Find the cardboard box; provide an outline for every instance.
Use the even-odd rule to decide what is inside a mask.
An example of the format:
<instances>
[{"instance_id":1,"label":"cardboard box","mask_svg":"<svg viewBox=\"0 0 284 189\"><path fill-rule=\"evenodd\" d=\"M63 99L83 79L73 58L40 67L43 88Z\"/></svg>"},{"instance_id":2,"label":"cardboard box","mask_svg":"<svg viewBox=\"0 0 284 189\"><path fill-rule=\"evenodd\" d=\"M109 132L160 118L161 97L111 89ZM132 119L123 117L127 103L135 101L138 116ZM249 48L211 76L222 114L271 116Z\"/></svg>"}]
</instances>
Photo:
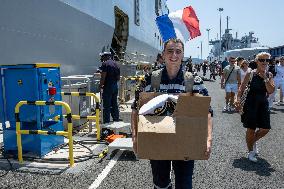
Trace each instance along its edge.
<instances>
[{"instance_id":1,"label":"cardboard box","mask_svg":"<svg viewBox=\"0 0 284 189\"><path fill-rule=\"evenodd\" d=\"M137 146L137 154L140 159L165 160L206 160L205 153L207 146L208 124L208 114L211 98L202 96L193 96L188 93L184 94L181 94L177 102L176 110L172 116L147 116L139 115L138 125ZM151 99L160 94L158 93L143 93L140 94L140 107Z\"/></svg>"}]
</instances>

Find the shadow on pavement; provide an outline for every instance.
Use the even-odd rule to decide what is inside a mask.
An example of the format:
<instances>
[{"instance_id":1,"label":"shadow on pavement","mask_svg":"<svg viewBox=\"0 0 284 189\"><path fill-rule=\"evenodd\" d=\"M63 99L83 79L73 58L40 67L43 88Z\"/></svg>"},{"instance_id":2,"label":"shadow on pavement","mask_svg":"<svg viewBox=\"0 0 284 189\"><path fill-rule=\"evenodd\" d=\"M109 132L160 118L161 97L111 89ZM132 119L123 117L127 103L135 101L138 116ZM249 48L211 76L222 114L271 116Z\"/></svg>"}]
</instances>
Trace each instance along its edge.
<instances>
[{"instance_id":1,"label":"shadow on pavement","mask_svg":"<svg viewBox=\"0 0 284 189\"><path fill-rule=\"evenodd\" d=\"M129 151L125 150L121 156L120 155L119 161L138 161L140 160L136 159L136 157L133 151Z\"/></svg>"},{"instance_id":2,"label":"shadow on pavement","mask_svg":"<svg viewBox=\"0 0 284 189\"><path fill-rule=\"evenodd\" d=\"M272 107L271 110L275 111L272 113L276 114L278 114L275 112L279 112L284 113L284 109L278 107L283 106L281 105L279 106L276 108L277 107ZM273 111L270 112L271 114L272 112Z\"/></svg>"},{"instance_id":3,"label":"shadow on pavement","mask_svg":"<svg viewBox=\"0 0 284 189\"><path fill-rule=\"evenodd\" d=\"M271 167L271 166L265 159L261 158L256 158L258 159L257 163L252 162L247 159L248 158L243 157L242 158L234 160L233 165L235 168L239 168L245 171L252 171L259 175L260 176L270 176L272 172L276 171L275 170L275 169Z\"/></svg>"}]
</instances>

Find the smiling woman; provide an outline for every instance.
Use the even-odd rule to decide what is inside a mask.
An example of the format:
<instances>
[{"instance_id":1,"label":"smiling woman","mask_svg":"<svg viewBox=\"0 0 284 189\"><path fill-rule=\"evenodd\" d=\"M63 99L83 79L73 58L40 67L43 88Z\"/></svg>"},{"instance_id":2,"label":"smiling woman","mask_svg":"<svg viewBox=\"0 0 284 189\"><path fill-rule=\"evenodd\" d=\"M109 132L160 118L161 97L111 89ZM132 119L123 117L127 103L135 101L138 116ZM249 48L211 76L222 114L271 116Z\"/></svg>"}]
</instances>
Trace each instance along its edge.
<instances>
[{"instance_id":1,"label":"smiling woman","mask_svg":"<svg viewBox=\"0 0 284 189\"><path fill-rule=\"evenodd\" d=\"M246 138L247 146L249 152L248 157L249 160L255 162L257 161L256 156L258 152L256 144L258 140L266 135L269 131L271 129L269 108L267 96L274 91L274 86L273 75L267 72L267 66L270 61L270 53L262 52L257 55L255 60L258 67L252 72L252 78L249 72L245 77L243 82L238 92L237 103L238 105L240 102L240 98L246 87L250 87L243 109L243 113L241 117L242 122L244 127L247 128L246 134Z\"/></svg>"}]
</instances>

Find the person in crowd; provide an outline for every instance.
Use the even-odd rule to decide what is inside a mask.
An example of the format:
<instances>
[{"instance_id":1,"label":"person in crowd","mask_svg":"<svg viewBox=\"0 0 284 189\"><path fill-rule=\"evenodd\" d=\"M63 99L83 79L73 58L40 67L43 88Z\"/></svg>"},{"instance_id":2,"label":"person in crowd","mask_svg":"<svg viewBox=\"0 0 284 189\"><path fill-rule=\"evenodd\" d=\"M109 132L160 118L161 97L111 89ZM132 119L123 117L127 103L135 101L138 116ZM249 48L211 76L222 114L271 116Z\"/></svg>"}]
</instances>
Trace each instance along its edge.
<instances>
[{"instance_id":1,"label":"person in crowd","mask_svg":"<svg viewBox=\"0 0 284 189\"><path fill-rule=\"evenodd\" d=\"M218 62L217 67L217 72L219 73L217 73L219 76L221 80L222 74L222 67L221 62Z\"/></svg>"},{"instance_id":2,"label":"person in crowd","mask_svg":"<svg viewBox=\"0 0 284 189\"><path fill-rule=\"evenodd\" d=\"M221 73L222 73L225 67L229 65L229 63L227 58L226 56L223 62L222 60L221 67Z\"/></svg>"},{"instance_id":3,"label":"person in crowd","mask_svg":"<svg viewBox=\"0 0 284 189\"><path fill-rule=\"evenodd\" d=\"M283 103L283 94L282 90L283 90L284 90L284 89L281 89L281 86L280 89L280 99L279 103L276 103L279 105ZM279 59L278 61L277 59L275 62L275 65L279 65L280 63ZM275 74L274 77L276 75L276 71L275 70Z\"/></svg>"},{"instance_id":4,"label":"person in crowd","mask_svg":"<svg viewBox=\"0 0 284 189\"><path fill-rule=\"evenodd\" d=\"M243 60L240 64L240 68L242 68L240 70L241 82L243 82L245 75L251 71L251 68L248 67L249 63L247 60Z\"/></svg>"},{"instance_id":5,"label":"person in crowd","mask_svg":"<svg viewBox=\"0 0 284 189\"><path fill-rule=\"evenodd\" d=\"M101 70L100 88L103 92L102 91L103 107L103 123L109 123L110 121L110 113L114 121L119 121L119 114L117 98L118 96L118 82L120 79L120 69L116 62L112 59L113 55L109 52L103 52L105 53L100 53L102 63Z\"/></svg>"},{"instance_id":6,"label":"person in crowd","mask_svg":"<svg viewBox=\"0 0 284 189\"><path fill-rule=\"evenodd\" d=\"M187 59L186 63L185 67L186 65L186 71L193 73L193 66L191 56Z\"/></svg>"},{"instance_id":7,"label":"person in crowd","mask_svg":"<svg viewBox=\"0 0 284 189\"><path fill-rule=\"evenodd\" d=\"M238 90L239 87L241 83L240 74L240 70L239 66L235 65L235 57L230 57L229 60L229 65L224 68L221 80L221 87L223 90L224 88L226 93L225 98L226 103L224 109L223 107L223 111L231 111L231 112L235 111L234 100L235 102L235 94L237 94Z\"/></svg>"},{"instance_id":8,"label":"person in crowd","mask_svg":"<svg viewBox=\"0 0 284 189\"><path fill-rule=\"evenodd\" d=\"M251 60L249 63L249 68L251 68L253 70L257 68L257 64L256 64L255 60Z\"/></svg>"},{"instance_id":9,"label":"person in crowd","mask_svg":"<svg viewBox=\"0 0 284 189\"><path fill-rule=\"evenodd\" d=\"M215 75L216 77L217 73L216 75L217 66L217 63L218 62L214 61L209 65L210 73L210 81L212 77L215 81L216 79Z\"/></svg>"},{"instance_id":10,"label":"person in crowd","mask_svg":"<svg viewBox=\"0 0 284 189\"><path fill-rule=\"evenodd\" d=\"M197 64L197 72L200 72L201 68L201 65L199 64Z\"/></svg>"},{"instance_id":11,"label":"person in crowd","mask_svg":"<svg viewBox=\"0 0 284 189\"><path fill-rule=\"evenodd\" d=\"M275 96L278 89L279 88L283 95L284 90L284 56L283 56L281 57L280 58L280 62L279 64L275 66L275 75L274 79L275 83L275 90L271 96L269 98L269 104L270 108L272 107L273 103L274 99L275 101ZM282 94L282 99L280 94L280 99L278 103L279 104L281 104L283 101L283 96Z\"/></svg>"},{"instance_id":12,"label":"person in crowd","mask_svg":"<svg viewBox=\"0 0 284 189\"><path fill-rule=\"evenodd\" d=\"M243 57L237 57L236 60L237 67L238 65L240 67L241 64L244 59Z\"/></svg>"},{"instance_id":13,"label":"person in crowd","mask_svg":"<svg viewBox=\"0 0 284 189\"><path fill-rule=\"evenodd\" d=\"M161 74L160 86L164 87L159 88L157 92L170 93L182 93L186 92L184 85L184 76L181 65L184 54L184 45L182 41L178 39L170 39L164 43L163 57L165 61L165 68L162 69ZM150 160L152 171L153 178L154 188L166 188L170 189L172 186L170 177L171 167L172 167L175 173L175 188L192 189L192 178L194 166L194 161L192 160L187 161L179 160ZM135 100L132 106L131 124L132 128L132 137L134 150L136 153L137 137L137 128L138 108L139 92L142 91L148 92L153 91L152 87L151 82L152 77L150 76L145 78L146 81L144 86L140 86L139 90L136 91ZM211 112L208 115L208 129L207 150L204 152L208 159L211 151L212 133L212 127Z\"/></svg>"},{"instance_id":14,"label":"person in crowd","mask_svg":"<svg viewBox=\"0 0 284 189\"><path fill-rule=\"evenodd\" d=\"M146 64L143 68L143 75L145 75L145 76L150 74L151 70L151 68L147 65Z\"/></svg>"},{"instance_id":15,"label":"person in crowd","mask_svg":"<svg viewBox=\"0 0 284 189\"><path fill-rule=\"evenodd\" d=\"M277 64L277 61L274 59L273 61L272 59L268 66L268 71L273 74L273 77L277 76L276 75L276 70L275 66L278 65L279 61Z\"/></svg>"},{"instance_id":16,"label":"person in crowd","mask_svg":"<svg viewBox=\"0 0 284 189\"><path fill-rule=\"evenodd\" d=\"M268 63L269 65L271 55L265 52L261 52L256 56L255 60L257 68L250 73L245 76L244 80L239 89L237 97L237 104L239 104L241 96L248 85L249 85L250 89L247 95L245 103L243 109L243 114L241 115L241 119L243 126L247 129L246 134L246 140L248 151L248 159L253 162L257 162L256 155L259 153L257 149L257 141L264 137L268 133L271 128L270 121L270 116L268 103L267 96L273 92L275 88L274 86L273 75L267 71Z\"/></svg>"},{"instance_id":17,"label":"person in crowd","mask_svg":"<svg viewBox=\"0 0 284 189\"><path fill-rule=\"evenodd\" d=\"M208 62L206 59L202 64L203 76L206 76L206 74L208 66Z\"/></svg>"},{"instance_id":18,"label":"person in crowd","mask_svg":"<svg viewBox=\"0 0 284 189\"><path fill-rule=\"evenodd\" d=\"M276 75L276 67L275 67L279 62L280 61L274 59L272 60L271 61L268 66L268 70L271 74L272 72L273 77L275 78ZM268 98L269 104L269 108L270 110L273 106L273 102L275 101L275 96L273 92L272 94L270 94ZM274 82L275 80L274 78Z\"/></svg>"},{"instance_id":19,"label":"person in crowd","mask_svg":"<svg viewBox=\"0 0 284 189\"><path fill-rule=\"evenodd\" d=\"M160 69L164 67L164 60L161 53L158 53L157 55L156 62L155 62L153 67L152 68L153 71Z\"/></svg>"}]
</instances>

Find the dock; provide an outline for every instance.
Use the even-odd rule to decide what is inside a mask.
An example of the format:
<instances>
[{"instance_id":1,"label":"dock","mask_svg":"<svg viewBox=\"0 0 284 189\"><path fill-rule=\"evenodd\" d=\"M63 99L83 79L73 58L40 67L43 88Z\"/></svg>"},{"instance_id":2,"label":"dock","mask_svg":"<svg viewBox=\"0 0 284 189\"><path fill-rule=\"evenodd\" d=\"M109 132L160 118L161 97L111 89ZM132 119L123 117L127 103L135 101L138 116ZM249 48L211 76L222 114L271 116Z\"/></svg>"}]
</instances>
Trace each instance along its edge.
<instances>
[{"instance_id":1,"label":"dock","mask_svg":"<svg viewBox=\"0 0 284 189\"><path fill-rule=\"evenodd\" d=\"M249 188L266 188L273 189L284 188L283 182L284 178L284 171L283 167L284 163L284 149L282 145L284 142L284 105L275 105L271 111L271 124L272 128L268 135L259 142L260 152L257 163L250 162L247 158L247 151L245 139L245 130L242 126L239 113L226 113L222 112L224 104L224 92L220 87L220 80L218 77L216 81L206 81L205 84L212 98L211 105L214 111L213 124L213 143L211 156L208 161L195 161L194 175L193 180L193 188L210 189L219 189L232 188L236 189ZM130 150L114 150L109 159L94 157L84 161L76 163L74 167L68 167L68 161L65 163L51 163L48 165L44 162L30 163L25 160L26 164L18 165L17 160L1 158L0 165L0 188L75 188L86 189L90 188L105 189L113 188L118 189L148 189L153 188L151 171L149 160L137 159L134 153ZM94 144L95 135L90 134L86 134L81 136L74 136L74 140L78 140L82 139L85 143L95 154L105 148L105 144ZM121 104L121 117L125 123L130 123L130 104ZM74 150L74 157L75 156L90 153L85 149L76 143ZM172 179L174 183L174 173L172 173ZM65 156L58 155L61 158Z\"/></svg>"}]
</instances>

